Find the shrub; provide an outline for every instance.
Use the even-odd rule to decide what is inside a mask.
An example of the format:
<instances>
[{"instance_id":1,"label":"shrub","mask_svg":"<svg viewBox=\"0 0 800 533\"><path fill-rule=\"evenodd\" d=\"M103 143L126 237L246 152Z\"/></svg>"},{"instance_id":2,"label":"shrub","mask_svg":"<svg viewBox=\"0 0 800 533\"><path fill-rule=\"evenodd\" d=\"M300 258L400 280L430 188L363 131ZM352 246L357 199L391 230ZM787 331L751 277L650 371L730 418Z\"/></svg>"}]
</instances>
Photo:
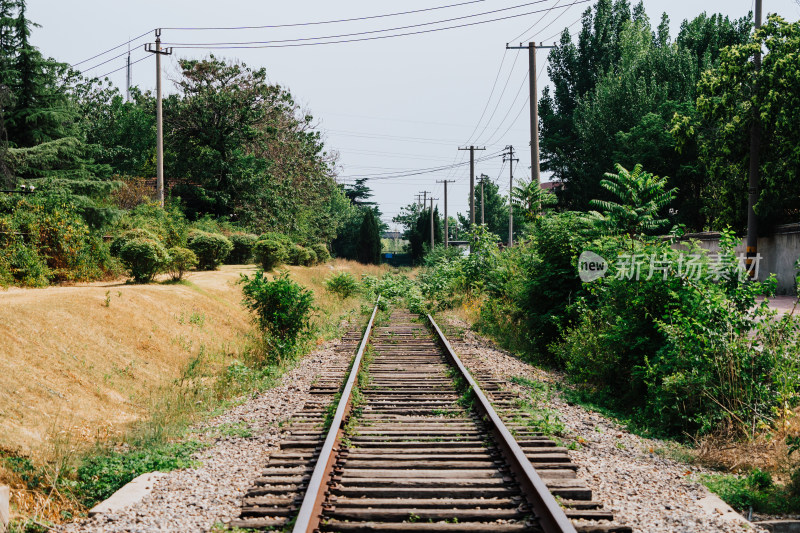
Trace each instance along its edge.
<instances>
[{"instance_id":1,"label":"shrub","mask_svg":"<svg viewBox=\"0 0 800 533\"><path fill-rule=\"evenodd\" d=\"M258 236L251 234L234 234L229 237L233 247L227 258L226 263L231 264L245 264L249 263L253 256L253 248L258 239Z\"/></svg>"},{"instance_id":2,"label":"shrub","mask_svg":"<svg viewBox=\"0 0 800 533\"><path fill-rule=\"evenodd\" d=\"M289 354L296 345L301 335L309 330L311 313L313 309L313 294L289 278L286 271L270 281L264 271L259 271L251 277L242 276L244 299L244 305L254 313L268 347L276 350L276 354L280 359Z\"/></svg>"},{"instance_id":3,"label":"shrub","mask_svg":"<svg viewBox=\"0 0 800 533\"><path fill-rule=\"evenodd\" d=\"M294 244L289 249L288 263L292 265L301 266L309 266L313 264L316 258L315 254L309 249L300 245Z\"/></svg>"},{"instance_id":4,"label":"shrub","mask_svg":"<svg viewBox=\"0 0 800 533\"><path fill-rule=\"evenodd\" d=\"M152 232L148 230L140 228L134 228L123 232L112 240L110 247L110 253L119 258L121 248L129 241L135 239L147 239L155 241L160 241L160 239Z\"/></svg>"},{"instance_id":5,"label":"shrub","mask_svg":"<svg viewBox=\"0 0 800 533\"><path fill-rule=\"evenodd\" d=\"M326 289L344 299L349 297L357 293L359 289L358 282L352 274L345 272L340 272L342 273L335 274L326 280Z\"/></svg>"},{"instance_id":6,"label":"shrub","mask_svg":"<svg viewBox=\"0 0 800 533\"><path fill-rule=\"evenodd\" d=\"M271 236L263 237L256 242L253 248L253 252L257 262L261 265L264 271L270 271L286 261L288 256L287 250L283 242Z\"/></svg>"},{"instance_id":7,"label":"shrub","mask_svg":"<svg viewBox=\"0 0 800 533\"><path fill-rule=\"evenodd\" d=\"M179 247L172 247L166 251L169 257L166 268L170 273L173 280L180 280L185 272L195 267L198 263L198 259L195 253L190 249Z\"/></svg>"},{"instance_id":8,"label":"shrub","mask_svg":"<svg viewBox=\"0 0 800 533\"><path fill-rule=\"evenodd\" d=\"M167 253L161 244L155 240L140 237L128 240L122 247L119 252L120 258L126 268L135 281L142 283L150 281L159 272L163 270L167 263L168 259Z\"/></svg>"},{"instance_id":9,"label":"shrub","mask_svg":"<svg viewBox=\"0 0 800 533\"><path fill-rule=\"evenodd\" d=\"M305 248L307 254L306 261L302 264L305 266L312 266L317 264L318 260L316 252L310 248Z\"/></svg>"},{"instance_id":10,"label":"shrub","mask_svg":"<svg viewBox=\"0 0 800 533\"><path fill-rule=\"evenodd\" d=\"M198 260L198 268L201 270L215 270L226 258L233 248L231 241L223 235L219 234L209 233L195 230L190 233L187 242L187 247L193 251L196 255Z\"/></svg>"},{"instance_id":11,"label":"shrub","mask_svg":"<svg viewBox=\"0 0 800 533\"><path fill-rule=\"evenodd\" d=\"M146 230L153 235L147 238L153 238L153 236L166 247L185 246L188 222L176 202L170 203L163 208L157 203L146 203L137 206L123 216L116 226L118 231L137 230Z\"/></svg>"},{"instance_id":12,"label":"shrub","mask_svg":"<svg viewBox=\"0 0 800 533\"><path fill-rule=\"evenodd\" d=\"M319 263L324 263L328 262L331 258L330 252L325 244L321 243L315 243L309 247L315 252L316 256L316 261Z\"/></svg>"}]
</instances>

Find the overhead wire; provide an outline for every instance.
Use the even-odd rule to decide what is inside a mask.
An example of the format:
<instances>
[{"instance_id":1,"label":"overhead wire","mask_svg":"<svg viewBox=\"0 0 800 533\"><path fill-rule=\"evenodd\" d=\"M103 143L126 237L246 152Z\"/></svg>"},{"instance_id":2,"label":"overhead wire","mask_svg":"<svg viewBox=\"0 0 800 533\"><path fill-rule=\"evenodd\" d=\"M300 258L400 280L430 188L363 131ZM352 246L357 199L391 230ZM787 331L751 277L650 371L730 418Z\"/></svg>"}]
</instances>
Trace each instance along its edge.
<instances>
[{"instance_id":1,"label":"overhead wire","mask_svg":"<svg viewBox=\"0 0 800 533\"><path fill-rule=\"evenodd\" d=\"M78 62L71 64L71 67L76 67L79 65L100 57L119 48L123 47L138 40L147 35L155 29L150 29L150 30L121 44L99 53L93 56Z\"/></svg>"},{"instance_id":2,"label":"overhead wire","mask_svg":"<svg viewBox=\"0 0 800 533\"><path fill-rule=\"evenodd\" d=\"M307 39L297 39L264 41L240 44L232 42L227 44L203 43L180 44L171 42L165 43L177 49L253 49L299 47L338 44L368 41L423 34L468 27L505 20L542 12L547 10L541 9L472 22L437 28L413 31L408 32L351 39L329 40L320 40L313 42L294 42ZM419 27L434 24L441 24L444 20L416 25L410 27ZM576 0L576 3L585 3L593 0ZM361 32L362 35L376 32L377 31ZM539 3L548 0L538 0L530 3ZM269 44L271 43L283 43L281 44ZM391 30L379 30L383 31L393 31ZM315 39L326 39L323 37Z\"/></svg>"},{"instance_id":3,"label":"overhead wire","mask_svg":"<svg viewBox=\"0 0 800 533\"><path fill-rule=\"evenodd\" d=\"M126 68L127 68L128 64L98 76L94 76L94 78L101 79L109 75L117 72ZM137 60L130 63L131 67L132 66L145 60L153 56L149 54Z\"/></svg>"},{"instance_id":4,"label":"overhead wire","mask_svg":"<svg viewBox=\"0 0 800 533\"><path fill-rule=\"evenodd\" d=\"M370 20L418 13L439 10L454 7L459 7L465 5L483 2L487 0L473 0L459 3L407 11L379 15L322 21L299 23L295 23L272 25L250 26L214 27L165 27L161 29L184 31L207 30L239 30L264 29L306 26L321 25L337 23Z\"/></svg>"}]
</instances>

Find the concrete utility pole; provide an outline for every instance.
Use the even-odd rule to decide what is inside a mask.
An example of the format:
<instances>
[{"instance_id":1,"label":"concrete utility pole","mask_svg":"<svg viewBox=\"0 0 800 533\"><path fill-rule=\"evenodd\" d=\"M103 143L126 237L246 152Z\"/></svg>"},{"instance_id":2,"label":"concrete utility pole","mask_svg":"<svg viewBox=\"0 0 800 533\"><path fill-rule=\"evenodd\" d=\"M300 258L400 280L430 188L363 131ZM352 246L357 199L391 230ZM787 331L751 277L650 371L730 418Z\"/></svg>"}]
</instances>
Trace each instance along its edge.
<instances>
[{"instance_id":1,"label":"concrete utility pole","mask_svg":"<svg viewBox=\"0 0 800 533\"><path fill-rule=\"evenodd\" d=\"M749 174L748 195L747 228L746 249L746 264L752 277L756 273L752 263L757 256L758 236L758 221L754 210L754 206L758 200L759 194L759 175L761 128L758 112L756 111L753 118L750 135ZM762 0L755 0L755 30L758 31L762 24ZM761 69L761 47L755 52L754 63L756 72Z\"/></svg>"},{"instance_id":2,"label":"concrete utility pole","mask_svg":"<svg viewBox=\"0 0 800 533\"><path fill-rule=\"evenodd\" d=\"M509 152L503 154L503 161L509 161L509 222L508 245L510 248L513 244L513 200L512 196L513 186L513 165L515 161L518 162L519 158L514 158L514 147L510 145L505 148Z\"/></svg>"},{"instance_id":3,"label":"concrete utility pole","mask_svg":"<svg viewBox=\"0 0 800 533\"><path fill-rule=\"evenodd\" d=\"M485 194L484 185L486 181L490 179L488 175L482 173L480 177L481 195L481 225L485 225Z\"/></svg>"},{"instance_id":4,"label":"concrete utility pole","mask_svg":"<svg viewBox=\"0 0 800 533\"><path fill-rule=\"evenodd\" d=\"M417 200L417 204L418 206L422 206L422 194L416 194L415 196Z\"/></svg>"},{"instance_id":5,"label":"concrete utility pole","mask_svg":"<svg viewBox=\"0 0 800 533\"><path fill-rule=\"evenodd\" d=\"M449 248L449 231L448 208L448 197L447 184L456 181L454 180L440 180L436 183L444 183L444 242L445 248Z\"/></svg>"},{"instance_id":6,"label":"concrete utility pole","mask_svg":"<svg viewBox=\"0 0 800 533\"><path fill-rule=\"evenodd\" d=\"M128 53L126 61L126 102L130 102L130 94L131 80L132 82L131 75L131 64L130 47L130 43L128 43Z\"/></svg>"},{"instance_id":7,"label":"concrete utility pole","mask_svg":"<svg viewBox=\"0 0 800 533\"><path fill-rule=\"evenodd\" d=\"M531 42L526 46L513 46L506 45L506 49L528 49L529 55L530 116L530 132L531 140L530 144L531 154L531 165L532 179L541 184L540 169L538 119L538 95L537 82L536 59L536 51L538 48L547 49L554 48L555 44L551 46L545 46L541 43L537 46L535 42Z\"/></svg>"},{"instance_id":8,"label":"concrete utility pole","mask_svg":"<svg viewBox=\"0 0 800 533\"><path fill-rule=\"evenodd\" d=\"M474 161L474 152L477 150L485 150L485 147L479 148L471 145L471 146L463 148L460 147L457 149L461 151L470 150L470 221L471 225L475 225L475 208L474 185L475 174Z\"/></svg>"},{"instance_id":9,"label":"concrete utility pole","mask_svg":"<svg viewBox=\"0 0 800 533\"><path fill-rule=\"evenodd\" d=\"M163 158L163 125L162 102L161 75L161 55L172 55L173 48L161 48L161 28L155 30L155 44L149 43L145 44L145 50L152 53L156 54L156 65L157 117L157 183L158 199L162 209L164 206L164 181Z\"/></svg>"},{"instance_id":10,"label":"concrete utility pole","mask_svg":"<svg viewBox=\"0 0 800 533\"><path fill-rule=\"evenodd\" d=\"M434 228L434 217L433 200L439 200L432 197L430 199L430 247L431 251L435 248Z\"/></svg>"}]
</instances>

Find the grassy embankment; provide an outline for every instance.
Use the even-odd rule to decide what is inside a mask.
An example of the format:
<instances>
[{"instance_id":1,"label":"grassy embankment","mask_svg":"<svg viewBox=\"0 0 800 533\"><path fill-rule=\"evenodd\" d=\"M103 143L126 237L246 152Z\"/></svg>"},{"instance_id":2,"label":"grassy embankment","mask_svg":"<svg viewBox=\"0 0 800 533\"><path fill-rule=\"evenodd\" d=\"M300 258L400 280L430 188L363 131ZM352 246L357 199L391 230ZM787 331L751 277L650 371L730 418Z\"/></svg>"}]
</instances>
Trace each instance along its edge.
<instances>
[{"instance_id":1,"label":"grassy embankment","mask_svg":"<svg viewBox=\"0 0 800 533\"><path fill-rule=\"evenodd\" d=\"M12 486L12 512L18 523L55 522L83 513L88 505L110 493L121 481L141 471L185 466L198 443L186 439L188 426L254 391L267 389L276 383L286 368L254 365L255 336L251 317L241 304L240 275L256 271L254 266L224 266L219 271L190 273L183 282L134 285L119 281L35 289L10 289L0 293L0 402L0 483ZM357 318L362 301L354 297L344 301L324 290L324 281L332 272L342 270L356 274L379 274L387 270L346 261L336 261L313 267L287 267L293 279L312 290L315 297L314 335L305 346L304 352L339 334L343 319Z\"/></svg>"}]
</instances>

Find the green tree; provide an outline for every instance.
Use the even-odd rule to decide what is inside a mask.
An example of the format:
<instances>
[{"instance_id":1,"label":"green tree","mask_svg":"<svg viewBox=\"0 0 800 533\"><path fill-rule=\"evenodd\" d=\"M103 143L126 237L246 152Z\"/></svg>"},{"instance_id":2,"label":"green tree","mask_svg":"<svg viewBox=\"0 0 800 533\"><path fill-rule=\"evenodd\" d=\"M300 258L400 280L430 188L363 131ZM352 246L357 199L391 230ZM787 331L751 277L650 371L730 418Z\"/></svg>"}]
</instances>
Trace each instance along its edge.
<instances>
[{"instance_id":1,"label":"green tree","mask_svg":"<svg viewBox=\"0 0 800 533\"><path fill-rule=\"evenodd\" d=\"M740 230L745 227L749 160L749 136L754 117L760 117L761 139L759 167L761 176L760 195L755 210L762 222L759 229L764 232L776 224L796 221L796 214L800 206L800 149L797 144L800 133L800 59L796 51L800 48L800 23L790 23L772 14L750 42L725 48L716 67L705 72L699 84L696 112L675 116L672 131L682 145L698 143L700 159L710 177L703 192L703 199L709 216L716 226L729 225ZM758 48L766 50L761 69L756 71L752 58Z\"/></svg>"},{"instance_id":2,"label":"green tree","mask_svg":"<svg viewBox=\"0 0 800 533\"><path fill-rule=\"evenodd\" d=\"M508 207L508 198L499 194L499 186L485 175L483 175L483 192L480 183L477 183L475 189L475 218L476 224L481 224L481 206L483 201L484 215L484 220L489 232L504 237L508 235L508 220L509 216ZM470 223L469 219L465 216L459 213L460 224L464 227L469 227ZM483 193L483 199L481 197Z\"/></svg>"},{"instance_id":3,"label":"green tree","mask_svg":"<svg viewBox=\"0 0 800 533\"><path fill-rule=\"evenodd\" d=\"M381 244L380 231L377 217L375 213L372 209L365 209L363 212L363 220L359 229L358 240L357 257L358 261L364 264L380 264L381 256Z\"/></svg>"},{"instance_id":4,"label":"green tree","mask_svg":"<svg viewBox=\"0 0 800 533\"><path fill-rule=\"evenodd\" d=\"M670 223L667 218L659 218L661 214L675 197L677 189L665 190L668 178L658 177L644 171L640 163L630 172L621 165L616 164L617 173L605 173L606 179L600 181L600 185L618 201L592 200L592 206L602 210L602 214L593 210L589 215L589 219L594 223L606 234L623 233L632 238L638 235L650 234L663 228Z\"/></svg>"}]
</instances>

